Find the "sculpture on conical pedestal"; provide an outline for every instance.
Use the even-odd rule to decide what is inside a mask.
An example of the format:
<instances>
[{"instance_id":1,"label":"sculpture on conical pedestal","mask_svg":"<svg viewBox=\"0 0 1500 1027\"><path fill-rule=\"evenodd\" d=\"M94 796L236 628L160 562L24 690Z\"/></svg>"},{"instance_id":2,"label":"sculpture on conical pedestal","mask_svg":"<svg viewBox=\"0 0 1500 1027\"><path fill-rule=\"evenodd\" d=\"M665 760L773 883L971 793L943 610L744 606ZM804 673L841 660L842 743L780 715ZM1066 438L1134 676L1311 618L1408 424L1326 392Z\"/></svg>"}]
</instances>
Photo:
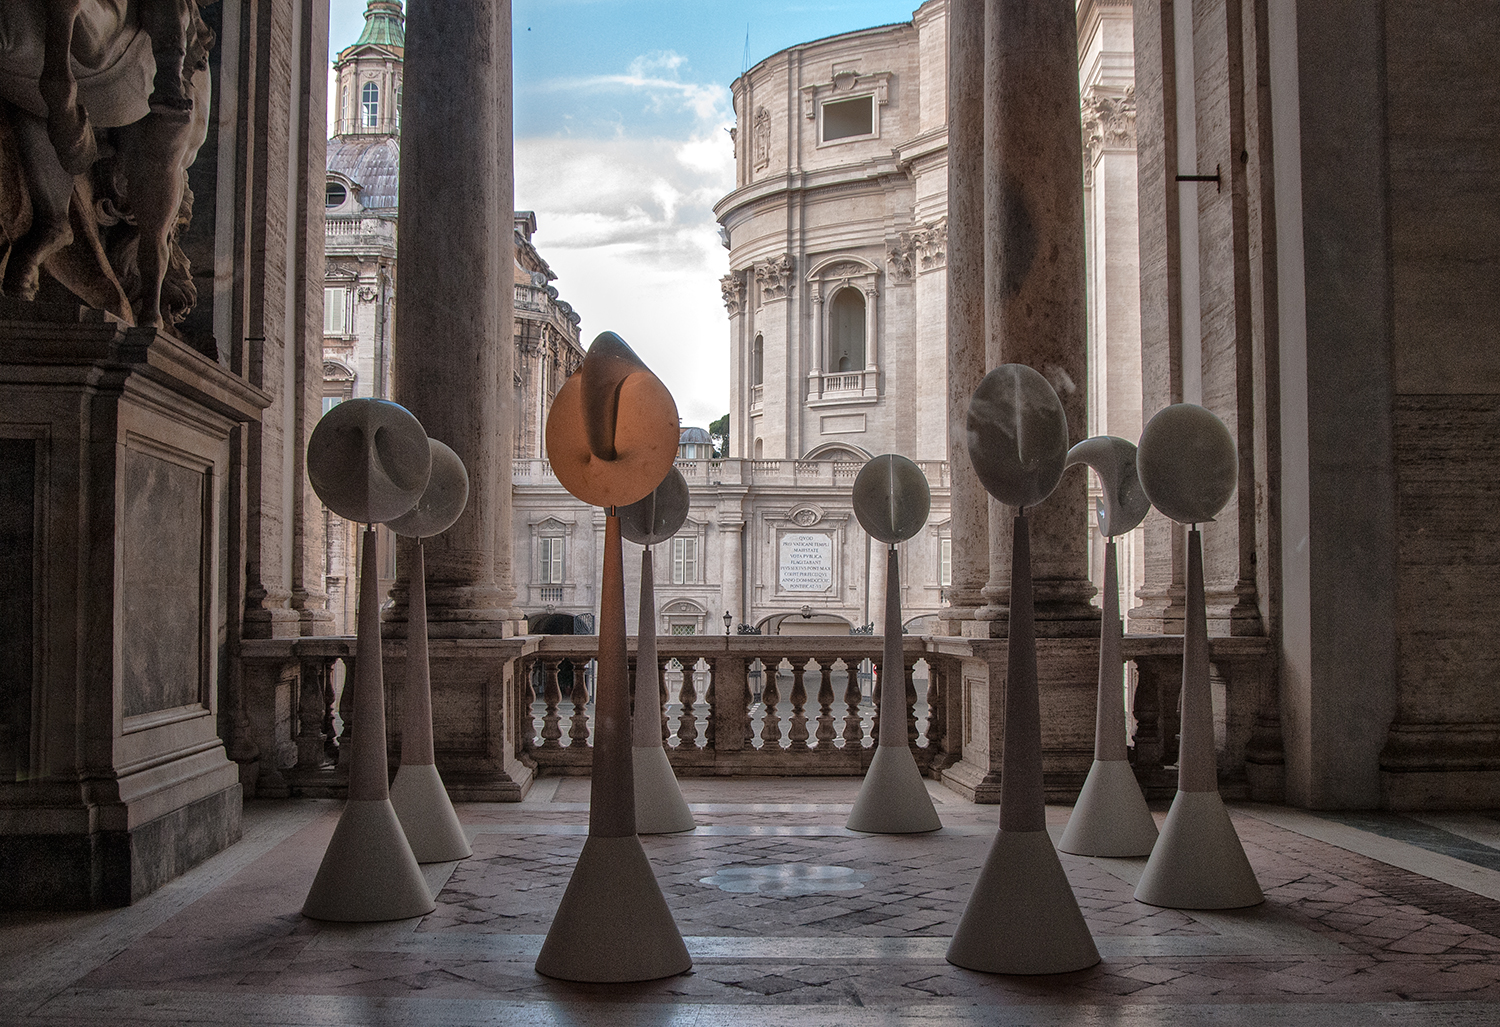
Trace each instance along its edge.
<instances>
[{"instance_id":1,"label":"sculpture on conical pedestal","mask_svg":"<svg viewBox=\"0 0 1500 1027\"><path fill-rule=\"evenodd\" d=\"M671 538L684 524L689 508L689 488L683 475L674 466L664 480L646 497L618 511L623 537L645 547L642 552L635 701L633 712L633 768L637 834L685 833L696 826L667 756L662 735L662 699L655 630L656 613L652 546Z\"/></svg>"},{"instance_id":2,"label":"sculpture on conical pedestal","mask_svg":"<svg viewBox=\"0 0 1500 1027\"><path fill-rule=\"evenodd\" d=\"M925 525L930 509L930 488L919 467L908 459L891 453L872 458L861 470L853 485L853 507L860 524L872 538L888 544L883 653L879 670L881 683L880 726L875 753L845 827L851 830L872 833L917 833L938 830L942 826L912 753L908 739L905 668L902 653L902 623L897 543L911 538Z\"/></svg>"},{"instance_id":3,"label":"sculpture on conical pedestal","mask_svg":"<svg viewBox=\"0 0 1500 1027\"><path fill-rule=\"evenodd\" d=\"M1099 527L1106 542L1094 761L1057 848L1078 855L1121 857L1149 855L1157 838L1157 829L1128 759L1122 683L1122 623L1120 618L1116 536L1128 532L1143 521L1151 506L1136 474L1136 445L1112 436L1098 436L1081 441L1069 451L1067 466L1085 465L1095 470L1103 488L1096 510Z\"/></svg>"},{"instance_id":4,"label":"sculpture on conical pedestal","mask_svg":"<svg viewBox=\"0 0 1500 1027\"><path fill-rule=\"evenodd\" d=\"M1179 788L1135 892L1136 900L1156 905L1186 909L1224 909L1256 905L1265 899L1218 792L1201 544L1200 523L1212 521L1234 493L1238 478L1237 450L1228 429L1212 412L1194 404L1178 404L1161 409L1147 425L1140 440L1137 463L1140 480L1152 504L1173 520L1188 524L1185 628L1179 752Z\"/></svg>"},{"instance_id":5,"label":"sculpture on conical pedestal","mask_svg":"<svg viewBox=\"0 0 1500 1027\"><path fill-rule=\"evenodd\" d=\"M431 472L431 446L419 422L404 407L379 399L355 399L337 405L318 422L308 443L307 472L314 490L333 514L365 524L358 587L358 642L354 675L352 712L356 722L346 804L304 904L303 914L312 918L348 922L393 920L425 915L436 907L389 797L375 523L391 522L414 508L426 490Z\"/></svg>"},{"instance_id":6,"label":"sculpture on conical pedestal","mask_svg":"<svg viewBox=\"0 0 1500 1027\"><path fill-rule=\"evenodd\" d=\"M1000 502L1018 508L1014 523L999 830L947 952L948 961L966 969L1013 974L1047 974L1074 971L1097 964L1099 955L1046 829L1029 532L1026 510L1049 497L1063 475L1068 449L1067 420L1057 394L1041 375L1025 365L1005 364L986 375L972 398L967 417L968 451L979 482Z\"/></svg>"},{"instance_id":7,"label":"sculpture on conical pedestal","mask_svg":"<svg viewBox=\"0 0 1500 1027\"><path fill-rule=\"evenodd\" d=\"M616 334L604 332L594 340L581 366L557 393L546 426L547 453L559 482L576 498L607 510L600 603L590 832L535 965L539 973L566 980L607 983L649 980L683 973L692 963L637 836L624 606L622 533L618 509L643 499L665 478L675 459L679 436L676 406L668 390Z\"/></svg>"},{"instance_id":8,"label":"sculpture on conical pedestal","mask_svg":"<svg viewBox=\"0 0 1500 1027\"><path fill-rule=\"evenodd\" d=\"M424 539L442 533L455 523L468 503L468 473L458 455L443 443L430 439L433 471L421 499L414 509L389 524L395 533L414 538L410 584L406 672L407 681L403 699L401 763L390 789L390 799L419 864L466 859L472 852L435 764L426 605Z\"/></svg>"}]
</instances>

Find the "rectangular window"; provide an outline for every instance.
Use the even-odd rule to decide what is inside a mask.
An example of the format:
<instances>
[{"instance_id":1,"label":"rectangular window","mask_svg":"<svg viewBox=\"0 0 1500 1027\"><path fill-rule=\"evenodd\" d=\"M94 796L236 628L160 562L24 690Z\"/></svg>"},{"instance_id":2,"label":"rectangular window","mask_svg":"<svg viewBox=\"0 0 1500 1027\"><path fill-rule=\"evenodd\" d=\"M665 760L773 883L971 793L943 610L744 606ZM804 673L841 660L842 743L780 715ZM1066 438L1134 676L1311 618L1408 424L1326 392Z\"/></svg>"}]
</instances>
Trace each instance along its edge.
<instances>
[{"instance_id":1,"label":"rectangular window","mask_svg":"<svg viewBox=\"0 0 1500 1027\"><path fill-rule=\"evenodd\" d=\"M670 634L676 636L695 635L694 624L675 623L670 626Z\"/></svg>"},{"instance_id":2,"label":"rectangular window","mask_svg":"<svg viewBox=\"0 0 1500 1027\"><path fill-rule=\"evenodd\" d=\"M349 289L341 287L325 287L324 313L325 317L324 334L330 336L343 336L349 334Z\"/></svg>"},{"instance_id":3,"label":"rectangular window","mask_svg":"<svg viewBox=\"0 0 1500 1027\"><path fill-rule=\"evenodd\" d=\"M946 587L951 585L952 556L952 538L941 538L940 543L940 553L939 582L941 586Z\"/></svg>"},{"instance_id":4,"label":"rectangular window","mask_svg":"<svg viewBox=\"0 0 1500 1027\"><path fill-rule=\"evenodd\" d=\"M874 131L874 104L872 95L845 100L826 102L822 105L823 131L823 141L828 142L840 139L871 135Z\"/></svg>"},{"instance_id":5,"label":"rectangular window","mask_svg":"<svg viewBox=\"0 0 1500 1027\"><path fill-rule=\"evenodd\" d=\"M343 396L324 396L322 399L322 413L326 415L334 407L343 401Z\"/></svg>"},{"instance_id":6,"label":"rectangular window","mask_svg":"<svg viewBox=\"0 0 1500 1027\"><path fill-rule=\"evenodd\" d=\"M563 584L564 539L560 537L544 537L539 540L540 546L540 570L539 583L544 584Z\"/></svg>"},{"instance_id":7,"label":"rectangular window","mask_svg":"<svg viewBox=\"0 0 1500 1027\"><path fill-rule=\"evenodd\" d=\"M698 582L698 539L694 537L675 537L673 541L673 584L692 584Z\"/></svg>"}]
</instances>

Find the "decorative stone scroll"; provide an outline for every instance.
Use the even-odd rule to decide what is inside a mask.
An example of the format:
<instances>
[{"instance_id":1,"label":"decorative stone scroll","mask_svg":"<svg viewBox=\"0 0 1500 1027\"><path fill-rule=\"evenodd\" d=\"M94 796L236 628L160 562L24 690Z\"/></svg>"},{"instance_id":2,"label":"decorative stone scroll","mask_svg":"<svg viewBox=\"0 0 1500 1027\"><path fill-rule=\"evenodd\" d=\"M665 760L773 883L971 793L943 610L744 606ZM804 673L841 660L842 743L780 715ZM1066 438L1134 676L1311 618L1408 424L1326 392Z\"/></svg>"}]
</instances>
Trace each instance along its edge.
<instances>
[{"instance_id":1,"label":"decorative stone scroll","mask_svg":"<svg viewBox=\"0 0 1500 1027\"><path fill-rule=\"evenodd\" d=\"M768 261L758 262L755 266L756 279L760 286L762 300L785 299L790 293L794 270L794 259L788 254L783 254Z\"/></svg>"},{"instance_id":2,"label":"decorative stone scroll","mask_svg":"<svg viewBox=\"0 0 1500 1027\"><path fill-rule=\"evenodd\" d=\"M722 296L728 317L734 317L742 313L745 308L746 290L746 277L744 271L732 271L720 278Z\"/></svg>"}]
</instances>

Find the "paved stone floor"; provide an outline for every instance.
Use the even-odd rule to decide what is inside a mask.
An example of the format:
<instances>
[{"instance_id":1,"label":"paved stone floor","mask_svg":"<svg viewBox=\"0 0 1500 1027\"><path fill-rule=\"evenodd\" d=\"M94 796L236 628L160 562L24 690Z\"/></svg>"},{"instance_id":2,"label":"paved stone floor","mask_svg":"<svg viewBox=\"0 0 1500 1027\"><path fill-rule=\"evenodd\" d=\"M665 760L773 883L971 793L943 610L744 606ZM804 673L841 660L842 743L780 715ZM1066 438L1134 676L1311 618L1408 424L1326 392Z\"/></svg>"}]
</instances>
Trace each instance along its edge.
<instances>
[{"instance_id":1,"label":"paved stone floor","mask_svg":"<svg viewBox=\"0 0 1500 1027\"><path fill-rule=\"evenodd\" d=\"M642 839L695 963L690 974L633 986L584 986L542 978L532 966L586 834L588 782L582 779L540 780L525 803L461 805L459 812L474 841L471 860L426 867L438 908L425 918L377 925L334 925L306 920L298 912L340 810L333 802L252 803L243 842L129 909L86 914L0 915L0 1024L382 1024L753 1025L974 1024L1500 1024L1500 822L1489 816L1318 815L1280 807L1236 806L1232 815L1268 900L1251 910L1210 913L1167 910L1136 903L1131 891L1145 861L1061 857L1104 961L1092 970L1047 977L1001 977L961 970L943 956L993 834L998 812L931 785L945 829L923 836L865 836L842 828L859 782L845 779L687 780L682 785L700 824L695 833ZM1053 807L1048 820L1056 836L1069 810Z\"/></svg>"}]
</instances>

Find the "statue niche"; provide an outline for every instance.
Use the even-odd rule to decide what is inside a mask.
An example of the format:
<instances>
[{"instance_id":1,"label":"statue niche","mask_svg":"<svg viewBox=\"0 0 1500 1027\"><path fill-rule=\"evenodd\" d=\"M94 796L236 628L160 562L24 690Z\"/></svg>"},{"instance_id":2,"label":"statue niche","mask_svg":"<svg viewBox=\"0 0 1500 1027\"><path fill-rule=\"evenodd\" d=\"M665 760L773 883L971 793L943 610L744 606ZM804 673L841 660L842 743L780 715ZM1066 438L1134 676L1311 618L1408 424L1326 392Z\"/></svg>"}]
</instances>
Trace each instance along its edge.
<instances>
[{"instance_id":1,"label":"statue niche","mask_svg":"<svg viewBox=\"0 0 1500 1027\"><path fill-rule=\"evenodd\" d=\"M215 37L198 8L216 0L6 0L0 4L0 293L24 300L37 299L43 270L86 304L134 325L170 329L185 318L197 299L187 259L176 241L191 218L193 201L187 174L207 136L210 107L208 56Z\"/></svg>"}]
</instances>

